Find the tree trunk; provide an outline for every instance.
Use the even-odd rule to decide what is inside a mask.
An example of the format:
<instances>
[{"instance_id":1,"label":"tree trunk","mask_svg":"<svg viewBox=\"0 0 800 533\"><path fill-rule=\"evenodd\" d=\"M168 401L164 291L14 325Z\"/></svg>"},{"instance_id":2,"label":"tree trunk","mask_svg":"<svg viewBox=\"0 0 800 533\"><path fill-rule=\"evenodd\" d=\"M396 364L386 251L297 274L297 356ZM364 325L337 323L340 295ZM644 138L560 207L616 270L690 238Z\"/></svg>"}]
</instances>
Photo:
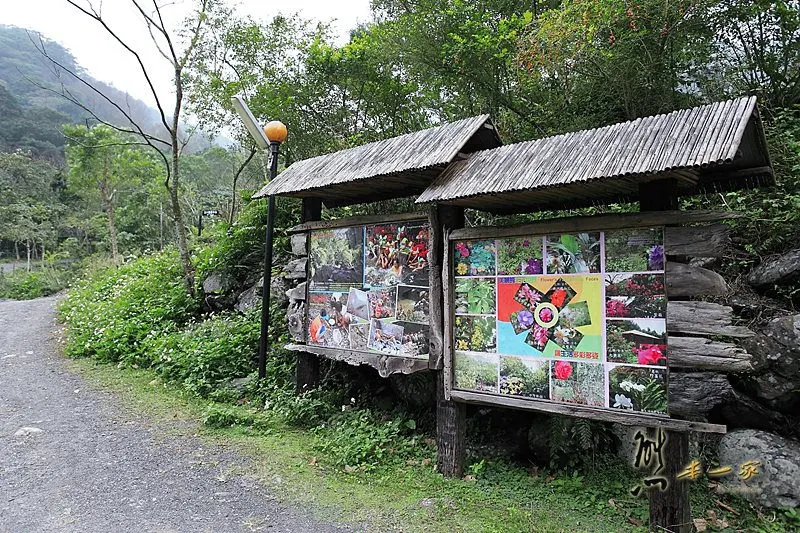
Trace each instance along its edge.
<instances>
[{"instance_id":1,"label":"tree trunk","mask_svg":"<svg viewBox=\"0 0 800 533\"><path fill-rule=\"evenodd\" d=\"M19 262L21 259L18 243L19 242L15 240L14 243L14 248L16 257L16 261Z\"/></svg>"},{"instance_id":2,"label":"tree trunk","mask_svg":"<svg viewBox=\"0 0 800 533\"><path fill-rule=\"evenodd\" d=\"M175 106L172 118L172 127L170 131L172 153L171 168L172 166L171 179L168 184L170 200L176 231L176 241L183 270L185 288L189 294L194 294L194 271L189 252L187 233L179 198L180 169L179 158L180 151L179 134L179 120L183 95L181 68L176 64L174 75L176 94Z\"/></svg>"},{"instance_id":3,"label":"tree trunk","mask_svg":"<svg viewBox=\"0 0 800 533\"><path fill-rule=\"evenodd\" d=\"M26 269L29 273L31 270L31 252L30 239L26 239L26 246L27 258Z\"/></svg>"},{"instance_id":4,"label":"tree trunk","mask_svg":"<svg viewBox=\"0 0 800 533\"><path fill-rule=\"evenodd\" d=\"M102 200L105 212L106 212L112 258L115 265L120 265L119 259L117 233L113 197L109 190L108 183L108 161L104 161L104 176L99 185Z\"/></svg>"}]
</instances>

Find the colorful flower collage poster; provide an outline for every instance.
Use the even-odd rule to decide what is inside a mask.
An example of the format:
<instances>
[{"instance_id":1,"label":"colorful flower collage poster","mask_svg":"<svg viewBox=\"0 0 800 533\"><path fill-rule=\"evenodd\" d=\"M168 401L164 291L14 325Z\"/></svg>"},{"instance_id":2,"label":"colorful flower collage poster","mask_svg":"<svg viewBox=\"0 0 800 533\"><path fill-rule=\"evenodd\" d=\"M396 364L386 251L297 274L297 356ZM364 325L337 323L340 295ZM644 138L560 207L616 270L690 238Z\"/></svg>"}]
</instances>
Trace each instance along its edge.
<instances>
[{"instance_id":1,"label":"colorful flower collage poster","mask_svg":"<svg viewBox=\"0 0 800 533\"><path fill-rule=\"evenodd\" d=\"M556 234L453 242L452 253L454 283L452 299L454 386L458 389L607 408L666 415L667 352L663 228Z\"/></svg>"},{"instance_id":2,"label":"colorful flower collage poster","mask_svg":"<svg viewBox=\"0 0 800 533\"><path fill-rule=\"evenodd\" d=\"M427 357L429 350L429 282L428 255L430 230L426 222L415 222L356 227L312 232L310 236L309 277L309 290L307 308L307 340L309 344L406 357Z\"/></svg>"}]
</instances>

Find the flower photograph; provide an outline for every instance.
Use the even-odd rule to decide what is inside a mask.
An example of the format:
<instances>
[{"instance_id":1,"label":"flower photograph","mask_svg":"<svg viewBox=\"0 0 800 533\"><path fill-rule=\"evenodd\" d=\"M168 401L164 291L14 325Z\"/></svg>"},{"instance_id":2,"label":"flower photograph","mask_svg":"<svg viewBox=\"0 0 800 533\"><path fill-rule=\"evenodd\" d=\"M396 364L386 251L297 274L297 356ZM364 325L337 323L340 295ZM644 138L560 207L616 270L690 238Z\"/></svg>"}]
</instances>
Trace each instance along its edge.
<instances>
[{"instance_id":1,"label":"flower photograph","mask_svg":"<svg viewBox=\"0 0 800 533\"><path fill-rule=\"evenodd\" d=\"M494 315L496 308L496 293L495 278L456 278L454 290L455 294L455 314L481 314Z\"/></svg>"},{"instance_id":2,"label":"flower photograph","mask_svg":"<svg viewBox=\"0 0 800 533\"><path fill-rule=\"evenodd\" d=\"M514 238L497 240L497 263L499 275L537 275L543 273L543 237L532 237L528 238Z\"/></svg>"},{"instance_id":3,"label":"flower photograph","mask_svg":"<svg viewBox=\"0 0 800 533\"><path fill-rule=\"evenodd\" d=\"M665 292L665 285L664 274L650 274L612 273L605 276L606 314L607 318L665 318L667 303Z\"/></svg>"},{"instance_id":4,"label":"flower photograph","mask_svg":"<svg viewBox=\"0 0 800 533\"><path fill-rule=\"evenodd\" d=\"M550 361L552 384L551 398L555 401L593 406L604 406L605 400L605 384L603 364L598 363L573 362L561 360Z\"/></svg>"},{"instance_id":5,"label":"flower photograph","mask_svg":"<svg viewBox=\"0 0 800 533\"><path fill-rule=\"evenodd\" d=\"M531 398L550 399L550 389L549 362L545 360L539 360L528 358L509 356L500 356L500 393Z\"/></svg>"},{"instance_id":6,"label":"flower photograph","mask_svg":"<svg viewBox=\"0 0 800 533\"><path fill-rule=\"evenodd\" d=\"M309 258L310 272L310 289L315 290L347 290L351 287L361 288L363 283L363 237L364 233L362 228L344 228L338 229L312 232L310 236Z\"/></svg>"},{"instance_id":7,"label":"flower photograph","mask_svg":"<svg viewBox=\"0 0 800 533\"><path fill-rule=\"evenodd\" d=\"M457 352L453 355L454 387L457 389L496 393L498 392L498 356L495 354L481 354Z\"/></svg>"},{"instance_id":8,"label":"flower photograph","mask_svg":"<svg viewBox=\"0 0 800 533\"><path fill-rule=\"evenodd\" d=\"M661 414L667 414L667 370L663 368L648 368L614 365L609 371L609 404L610 408Z\"/></svg>"},{"instance_id":9,"label":"flower photograph","mask_svg":"<svg viewBox=\"0 0 800 533\"><path fill-rule=\"evenodd\" d=\"M496 255L495 242L491 240L476 240L474 241L459 241L455 243L453 249L454 266L456 276L489 276L494 275L496 271L495 267Z\"/></svg>"},{"instance_id":10,"label":"flower photograph","mask_svg":"<svg viewBox=\"0 0 800 533\"><path fill-rule=\"evenodd\" d=\"M492 353L496 352L497 347L496 338L496 319L492 317L464 316L455 316L455 332L454 336L455 350L461 351L488 352Z\"/></svg>"},{"instance_id":11,"label":"flower photograph","mask_svg":"<svg viewBox=\"0 0 800 533\"><path fill-rule=\"evenodd\" d=\"M627 320L607 319L606 324L606 353L608 362L647 365L667 366L667 345L666 324L664 319L639 319Z\"/></svg>"},{"instance_id":12,"label":"flower photograph","mask_svg":"<svg viewBox=\"0 0 800 533\"><path fill-rule=\"evenodd\" d=\"M604 233L605 257L605 272L635 272L664 270L665 261L662 228L638 228L609 231Z\"/></svg>"},{"instance_id":13,"label":"flower photograph","mask_svg":"<svg viewBox=\"0 0 800 533\"><path fill-rule=\"evenodd\" d=\"M546 244L547 257L546 266L546 273L551 274L576 273L593 273L600 272L600 256L601 250L599 233L579 233L573 234L551 235L547 237Z\"/></svg>"}]
</instances>

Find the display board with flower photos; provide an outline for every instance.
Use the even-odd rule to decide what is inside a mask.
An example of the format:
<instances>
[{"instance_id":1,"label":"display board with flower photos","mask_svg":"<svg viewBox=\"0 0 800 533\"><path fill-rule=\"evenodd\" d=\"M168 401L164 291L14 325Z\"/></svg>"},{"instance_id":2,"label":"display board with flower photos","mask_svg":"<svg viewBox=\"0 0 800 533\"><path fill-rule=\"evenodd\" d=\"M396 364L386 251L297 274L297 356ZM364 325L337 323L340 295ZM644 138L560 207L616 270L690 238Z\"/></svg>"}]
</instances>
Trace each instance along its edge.
<instances>
[{"instance_id":1,"label":"display board with flower photos","mask_svg":"<svg viewBox=\"0 0 800 533\"><path fill-rule=\"evenodd\" d=\"M306 321L306 344L404 357L427 358L429 351L429 279L428 256L430 229L427 221L415 221L312 231L309 236L308 285Z\"/></svg>"},{"instance_id":2,"label":"display board with flower photos","mask_svg":"<svg viewBox=\"0 0 800 533\"><path fill-rule=\"evenodd\" d=\"M451 306L452 325L451 388L493 396L511 396L521 399L582 405L612 410L667 415L667 354L664 230L660 227L572 233L565 233L482 240L458 240L450 242L453 286Z\"/></svg>"}]
</instances>

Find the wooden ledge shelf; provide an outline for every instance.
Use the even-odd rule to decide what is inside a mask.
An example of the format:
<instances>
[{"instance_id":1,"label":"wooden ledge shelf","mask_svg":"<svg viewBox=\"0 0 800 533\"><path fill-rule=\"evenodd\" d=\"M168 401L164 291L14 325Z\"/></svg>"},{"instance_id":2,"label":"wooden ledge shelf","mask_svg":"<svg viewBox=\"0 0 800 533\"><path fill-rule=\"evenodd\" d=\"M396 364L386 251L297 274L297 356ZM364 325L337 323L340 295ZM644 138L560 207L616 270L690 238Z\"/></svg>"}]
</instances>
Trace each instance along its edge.
<instances>
[{"instance_id":1,"label":"wooden ledge shelf","mask_svg":"<svg viewBox=\"0 0 800 533\"><path fill-rule=\"evenodd\" d=\"M296 352L308 353L324 357L333 360L341 361L354 366L367 365L376 369L381 377L385 378L392 374L408 374L429 369L429 358L414 358L356 351L343 349L301 344L287 344L284 349Z\"/></svg>"},{"instance_id":2,"label":"wooden ledge shelf","mask_svg":"<svg viewBox=\"0 0 800 533\"><path fill-rule=\"evenodd\" d=\"M454 240L487 239L544 234L551 232L566 231L576 232L613 230L633 227L681 225L686 224L716 222L721 220L741 218L742 214L734 212L688 211L655 211L600 215L554 218L517 226L501 227L492 226L457 229L450 232L449 239Z\"/></svg>"},{"instance_id":3,"label":"wooden ledge shelf","mask_svg":"<svg viewBox=\"0 0 800 533\"><path fill-rule=\"evenodd\" d=\"M681 432L695 432L724 434L728 431L725 425L675 419L667 417L633 413L628 411L618 413L604 409L571 404L563 404L541 401L521 399L509 396L494 395L458 390L452 390L449 395L451 400L473 404L529 410L534 407L536 411L569 416L579 416L592 419L634 426L655 427Z\"/></svg>"}]
</instances>

